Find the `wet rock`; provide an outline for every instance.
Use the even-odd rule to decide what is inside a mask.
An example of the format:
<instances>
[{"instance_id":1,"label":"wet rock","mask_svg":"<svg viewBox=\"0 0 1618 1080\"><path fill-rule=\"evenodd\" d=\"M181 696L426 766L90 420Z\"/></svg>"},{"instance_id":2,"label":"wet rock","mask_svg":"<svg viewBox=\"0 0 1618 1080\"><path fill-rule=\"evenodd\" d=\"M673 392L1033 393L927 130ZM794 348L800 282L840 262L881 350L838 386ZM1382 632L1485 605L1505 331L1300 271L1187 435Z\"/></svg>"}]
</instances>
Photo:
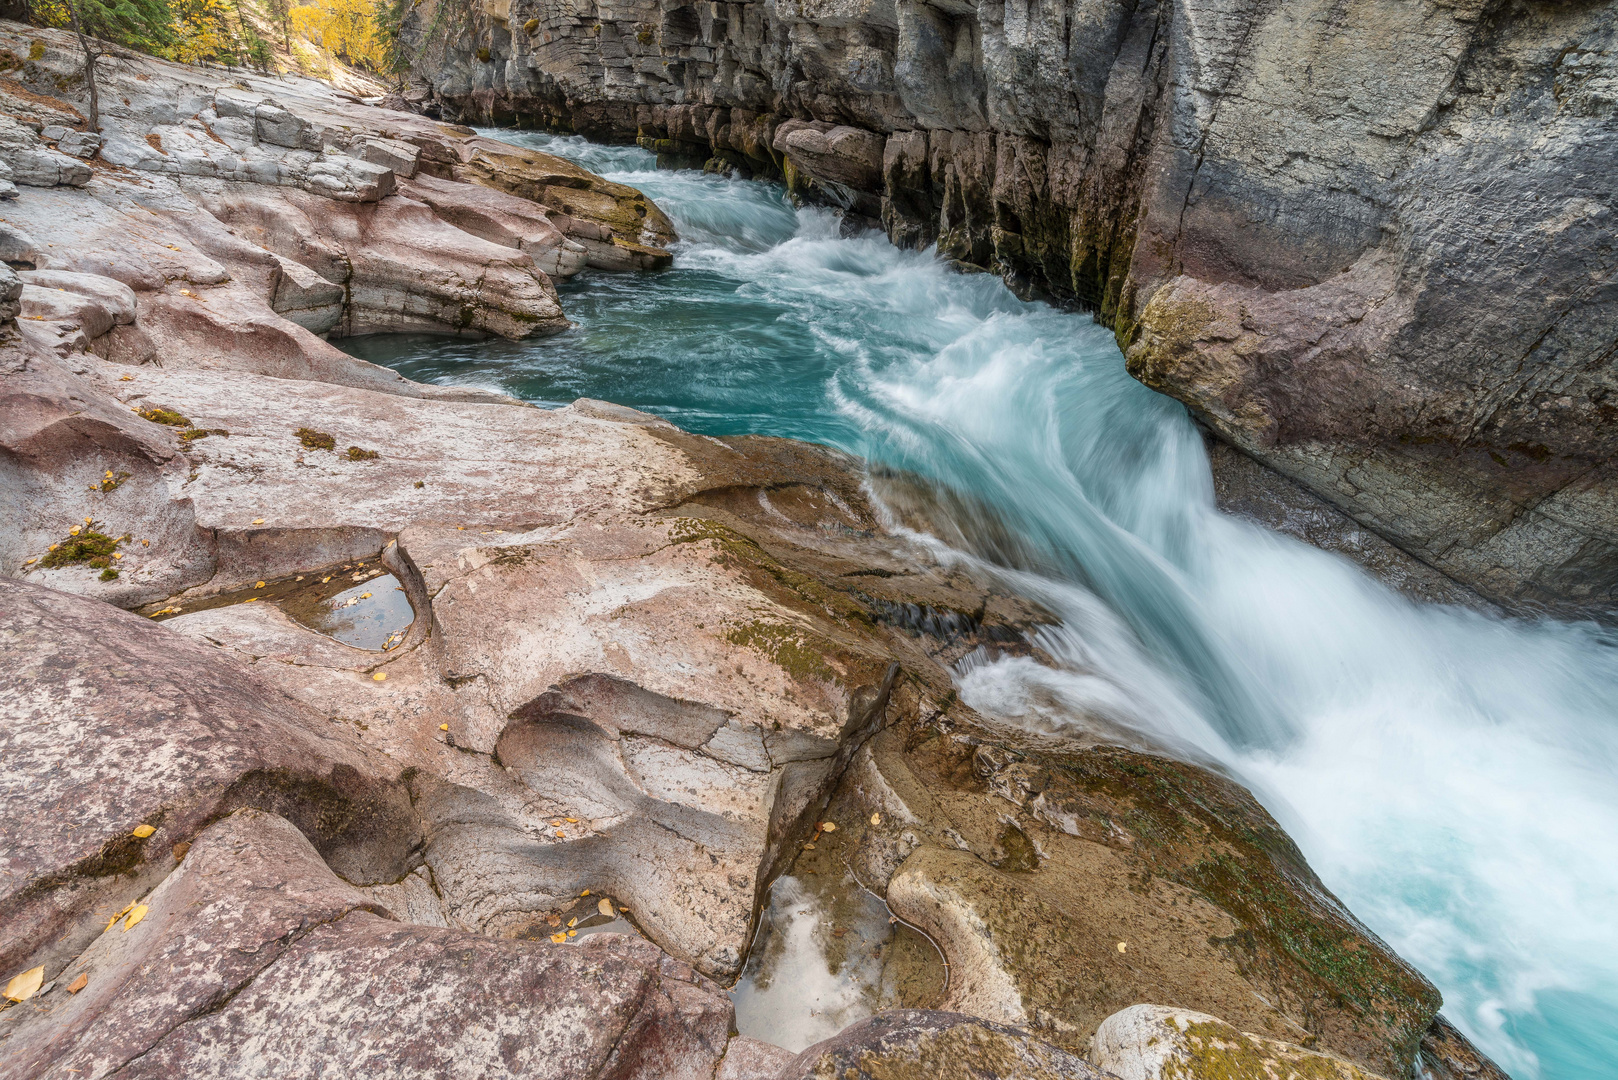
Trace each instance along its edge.
<instances>
[{"instance_id":1,"label":"wet rock","mask_svg":"<svg viewBox=\"0 0 1618 1080\"><path fill-rule=\"evenodd\" d=\"M894 1010L857 1023L831 1039L808 1048L775 1074L776 1080L994 1080L1105 1080L1106 1075L1075 1055L1043 1041L1024 1030L956 1013L924 1010Z\"/></svg>"},{"instance_id":2,"label":"wet rock","mask_svg":"<svg viewBox=\"0 0 1618 1080\"><path fill-rule=\"evenodd\" d=\"M88 977L83 991L69 996L64 981L0 1018L0 1049L14 1067L157 1077L181 1075L257 1076L266 1068L307 1075L340 1060L385 1075L707 1079L724 1050L731 1009L721 990L649 945L620 935L600 935L581 947L494 940L455 930L404 924L333 874L297 828L275 815L245 809L201 832L174 870L148 896L127 887L123 892L142 904L138 925L114 924L74 958L67 971Z\"/></svg>"},{"instance_id":3,"label":"wet rock","mask_svg":"<svg viewBox=\"0 0 1618 1080\"><path fill-rule=\"evenodd\" d=\"M1273 1077L1318 1077L1322 1080L1378 1080L1382 1079L1346 1061L1296 1045L1242 1032L1216 1017L1184 1009L1144 1004L1119 1011L1102 1022L1095 1034L1089 1060L1120 1080L1167 1080L1174 1077L1195 1080L1264 1080Z\"/></svg>"},{"instance_id":4,"label":"wet rock","mask_svg":"<svg viewBox=\"0 0 1618 1080\"><path fill-rule=\"evenodd\" d=\"M1478 1049L1452 1024L1441 1015L1434 1018L1433 1024L1421 1040L1420 1065L1433 1080L1509 1080L1507 1074Z\"/></svg>"},{"instance_id":5,"label":"wet rock","mask_svg":"<svg viewBox=\"0 0 1618 1080\"><path fill-rule=\"evenodd\" d=\"M951 962L948 1008L1032 1028L1044 1038L1078 1051L1105 1017L1140 1000L1192 1001L1270 1039L1305 1041L1383 1075L1403 1075L1439 1004L1437 991L1349 915L1314 876L1287 836L1241 787L1193 765L1112 745L1078 748L976 721L956 723L945 714L937 723L898 724L876 735L851 765L830 811L858 831L853 866L867 886L884 892L893 912L932 935Z\"/></svg>"}]
</instances>

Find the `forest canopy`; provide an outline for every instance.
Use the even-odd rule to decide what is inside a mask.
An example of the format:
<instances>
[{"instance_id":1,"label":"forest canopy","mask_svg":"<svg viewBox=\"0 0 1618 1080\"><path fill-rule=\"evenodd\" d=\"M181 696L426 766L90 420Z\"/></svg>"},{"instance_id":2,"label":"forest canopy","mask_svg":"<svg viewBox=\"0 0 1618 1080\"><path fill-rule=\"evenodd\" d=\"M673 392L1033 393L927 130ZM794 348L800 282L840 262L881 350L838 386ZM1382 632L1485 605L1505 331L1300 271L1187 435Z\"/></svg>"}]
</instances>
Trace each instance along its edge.
<instances>
[{"instance_id":1,"label":"forest canopy","mask_svg":"<svg viewBox=\"0 0 1618 1080\"><path fill-rule=\"evenodd\" d=\"M73 30L75 13L84 32L92 37L180 62L246 67L268 72L290 68L318 76L331 59L383 78L401 74L409 64L400 47L400 25L414 4L410 0L179 0L31 0L30 19L38 25Z\"/></svg>"}]
</instances>

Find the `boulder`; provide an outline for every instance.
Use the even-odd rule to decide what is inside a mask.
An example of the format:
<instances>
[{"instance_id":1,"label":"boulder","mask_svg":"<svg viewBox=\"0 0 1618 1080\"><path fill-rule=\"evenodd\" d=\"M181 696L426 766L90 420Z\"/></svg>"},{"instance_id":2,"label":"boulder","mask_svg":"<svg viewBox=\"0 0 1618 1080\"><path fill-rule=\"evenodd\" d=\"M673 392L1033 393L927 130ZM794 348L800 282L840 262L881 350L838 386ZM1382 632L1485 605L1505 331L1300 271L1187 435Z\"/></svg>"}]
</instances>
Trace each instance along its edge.
<instances>
[{"instance_id":1,"label":"boulder","mask_svg":"<svg viewBox=\"0 0 1618 1080\"><path fill-rule=\"evenodd\" d=\"M1114 1014L1098 1025L1089 1058L1096 1066L1122 1080L1274 1080L1293 1077L1326 1080L1378 1080L1382 1078L1340 1058L1281 1041L1245 1033L1214 1016L1174 1007L1140 1004Z\"/></svg>"},{"instance_id":2,"label":"boulder","mask_svg":"<svg viewBox=\"0 0 1618 1080\"><path fill-rule=\"evenodd\" d=\"M827 813L843 825L817 847L838 846L865 886L883 893L893 913L931 935L950 962L950 986L942 1007L1030 1028L1043 1038L1079 1053L1106 1017L1141 1000L1191 1002L1269 1038L1306 1042L1386 1077L1404 1074L1440 1003L1436 989L1351 916L1315 877L1290 839L1246 791L1224 777L1155 752L1042 737L949 710L924 723L900 722L875 735L854 758ZM1091 739L1127 743L1137 737L1098 726Z\"/></svg>"}]
</instances>

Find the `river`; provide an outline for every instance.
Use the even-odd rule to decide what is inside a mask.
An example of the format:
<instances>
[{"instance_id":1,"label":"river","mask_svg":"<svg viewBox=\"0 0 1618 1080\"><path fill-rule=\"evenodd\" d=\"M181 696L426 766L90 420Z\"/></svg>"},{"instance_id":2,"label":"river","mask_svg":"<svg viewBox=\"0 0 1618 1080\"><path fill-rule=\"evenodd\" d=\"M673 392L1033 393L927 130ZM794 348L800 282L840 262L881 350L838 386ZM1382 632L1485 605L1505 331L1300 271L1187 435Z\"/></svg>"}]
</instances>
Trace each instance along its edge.
<instances>
[{"instance_id":1,"label":"river","mask_svg":"<svg viewBox=\"0 0 1618 1080\"><path fill-rule=\"evenodd\" d=\"M1084 316L1018 300L993 276L955 274L930 252L901 252L877 235L843 238L828 211L790 208L778 186L656 169L647 152L539 134L489 133L569 158L655 198L680 229L674 269L656 274L584 273L558 290L577 329L550 339L506 343L392 334L344 342L350 351L421 381L492 388L547 406L591 396L634 406L704 434L768 433L830 444L964 495L923 540L1005 576L1063 618L1040 641L1059 669L1020 659L964 662L956 673L963 700L985 713L1055 731L1094 716L1218 763L1245 781L1298 842L1323 880L1371 927L1442 989L1445 1014L1519 1080L1593 1080L1618 1076L1618 636L1590 624L1513 620L1405 601L1341 558L1217 512L1204 447L1184 408L1129 379L1111 333Z\"/></svg>"}]
</instances>

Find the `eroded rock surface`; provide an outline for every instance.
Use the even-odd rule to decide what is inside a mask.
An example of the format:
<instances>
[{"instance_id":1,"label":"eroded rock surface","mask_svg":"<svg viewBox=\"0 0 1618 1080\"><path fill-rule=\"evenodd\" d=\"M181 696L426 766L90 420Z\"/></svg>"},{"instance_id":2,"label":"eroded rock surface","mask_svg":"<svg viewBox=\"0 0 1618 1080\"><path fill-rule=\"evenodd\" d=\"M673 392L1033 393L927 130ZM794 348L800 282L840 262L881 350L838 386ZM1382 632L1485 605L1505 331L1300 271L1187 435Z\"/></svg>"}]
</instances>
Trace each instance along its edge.
<instances>
[{"instance_id":1,"label":"eroded rock surface","mask_svg":"<svg viewBox=\"0 0 1618 1080\"><path fill-rule=\"evenodd\" d=\"M1125 747L1030 735L945 712L925 722L898 722L873 737L854 759L830 808L851 865L865 886L884 893L892 913L922 928L941 945L951 964L946 1008L1031 1028L1041 1037L1080 1053L1107 1016L1136 1002L1202 1003L1197 1007L1270 1038L1309 1042L1379 1074L1403 1075L1439 1004L1437 991L1350 916L1316 878L1288 837L1243 788L1205 769Z\"/></svg>"},{"instance_id":2,"label":"eroded rock surface","mask_svg":"<svg viewBox=\"0 0 1618 1080\"><path fill-rule=\"evenodd\" d=\"M598 935L580 947L494 939L457 930L406 924L331 872L300 830L275 815L243 809L198 834L177 869L144 898L123 883L141 917L116 919L42 993L0 1016L0 1055L5 1076L111 1075L135 1077L313 1075L336 1064L378 1076L708 1079L725 1047L732 1008L720 989L647 943L620 935Z\"/></svg>"},{"instance_id":3,"label":"eroded rock surface","mask_svg":"<svg viewBox=\"0 0 1618 1080\"><path fill-rule=\"evenodd\" d=\"M53 277L25 285L23 328L40 345L64 355L85 351L130 364L224 365L284 376L410 389L402 381L348 358L323 337L410 330L521 338L568 328L552 282L591 266L619 271L667 266L673 230L659 209L636 190L613 184L565 161L478 136L470 129L358 103L313 80L241 77L227 83L200 69L119 53L98 69L106 104L99 141L89 147L79 108L81 55L70 35L0 22L0 58L17 90L0 93L0 157L21 189L8 207L3 259L15 268Z\"/></svg>"},{"instance_id":4,"label":"eroded rock surface","mask_svg":"<svg viewBox=\"0 0 1618 1080\"><path fill-rule=\"evenodd\" d=\"M426 34L444 4L417 8L418 76L450 116L555 126L609 138L638 137L670 162L786 179L909 245L933 244L959 263L1000 272L1017 289L1089 307L1115 329L1133 375L1186 403L1224 439L1305 486L1422 562L1505 605L1610 616L1618 585L1618 506L1612 469L1618 252L1609 241L1618 200L1618 22L1610 5L1483 0L1461 3L1272 4L1183 0L1020 5L910 2L560 4L546 0L477 8L461 34Z\"/></svg>"},{"instance_id":5,"label":"eroded rock surface","mask_svg":"<svg viewBox=\"0 0 1618 1080\"><path fill-rule=\"evenodd\" d=\"M774 1075L776 1080L975 1080L982 1076L1007 1080L1106 1080L1106 1075L1080 1058L1015 1028L956 1013L922 1010L893 1010L852 1025L837 1036L808 1048Z\"/></svg>"}]
</instances>

